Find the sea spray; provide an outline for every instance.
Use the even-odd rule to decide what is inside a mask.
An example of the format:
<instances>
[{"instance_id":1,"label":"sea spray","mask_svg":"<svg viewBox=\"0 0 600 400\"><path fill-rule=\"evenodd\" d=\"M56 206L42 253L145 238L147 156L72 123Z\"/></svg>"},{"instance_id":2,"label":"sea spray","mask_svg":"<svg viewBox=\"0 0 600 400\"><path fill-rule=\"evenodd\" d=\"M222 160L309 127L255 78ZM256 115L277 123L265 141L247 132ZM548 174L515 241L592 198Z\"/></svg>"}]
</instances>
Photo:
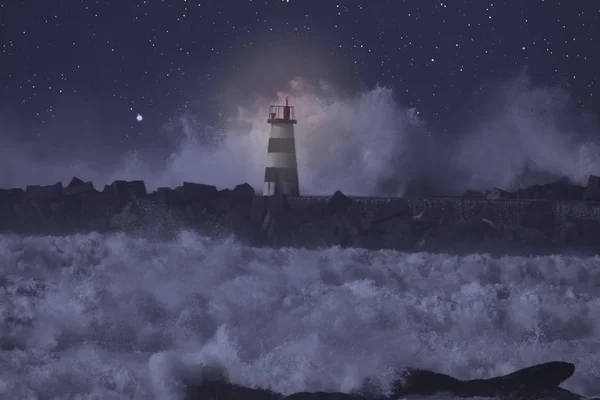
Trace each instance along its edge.
<instances>
[{"instance_id":1,"label":"sea spray","mask_svg":"<svg viewBox=\"0 0 600 400\"><path fill-rule=\"evenodd\" d=\"M79 398L130 399L180 397L183 382L202 378L205 369L221 368L231 382L289 393L306 390L355 390L366 377L375 377L388 386L395 366L406 366L436 370L462 378L485 377L507 373L530 364L559 359L576 363L577 371L565 386L578 393L599 393L597 360L600 354L600 257L580 258L563 256L494 258L480 253L466 256L332 248L319 251L292 249L271 250L245 247L230 239L216 241L183 231L175 241L162 242L125 236L92 234L61 237L23 237L7 235L0 237L1 288L0 293L0 394L8 398L32 398L37 394L54 399L77 394Z\"/></svg>"}]
</instances>

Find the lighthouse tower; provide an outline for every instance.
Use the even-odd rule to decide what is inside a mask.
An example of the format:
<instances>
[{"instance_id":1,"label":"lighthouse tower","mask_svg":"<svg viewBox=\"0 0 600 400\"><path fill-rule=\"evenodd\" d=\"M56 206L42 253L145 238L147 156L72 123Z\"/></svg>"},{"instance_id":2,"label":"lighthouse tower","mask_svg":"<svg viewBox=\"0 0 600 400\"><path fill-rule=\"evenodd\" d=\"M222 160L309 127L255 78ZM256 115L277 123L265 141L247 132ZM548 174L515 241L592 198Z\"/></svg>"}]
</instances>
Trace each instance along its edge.
<instances>
[{"instance_id":1,"label":"lighthouse tower","mask_svg":"<svg viewBox=\"0 0 600 400\"><path fill-rule=\"evenodd\" d=\"M285 106L270 106L268 122L271 126L268 145L268 159L265 172L264 187L264 196L271 196L279 194L284 194L290 196L299 196L299 184L294 132L294 124L296 124L295 115L293 106L289 106L287 97L286 96Z\"/></svg>"}]
</instances>

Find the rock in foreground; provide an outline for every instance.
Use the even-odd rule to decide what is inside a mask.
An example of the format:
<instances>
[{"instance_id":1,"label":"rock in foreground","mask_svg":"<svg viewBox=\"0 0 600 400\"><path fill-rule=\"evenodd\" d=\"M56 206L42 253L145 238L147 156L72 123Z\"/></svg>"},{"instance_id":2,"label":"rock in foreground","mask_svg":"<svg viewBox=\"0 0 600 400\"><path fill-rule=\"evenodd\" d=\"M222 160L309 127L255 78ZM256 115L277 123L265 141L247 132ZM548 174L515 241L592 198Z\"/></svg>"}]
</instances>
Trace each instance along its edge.
<instances>
[{"instance_id":1,"label":"rock in foreground","mask_svg":"<svg viewBox=\"0 0 600 400\"><path fill-rule=\"evenodd\" d=\"M320 392L316 393L297 393L287 396L262 389L247 388L220 380L208 381L196 386L188 386L186 400L214 399L225 400L391 400L413 395L430 396L444 393L463 398L482 397L516 400L534 400L538 399L571 400L583 399L584 397L561 388L558 386L574 374L575 366L570 363L554 361L522 369L507 375L493 378L463 381L447 375L425 370L403 369L398 371L389 395L380 394L372 385L365 385L365 389L353 394Z\"/></svg>"}]
</instances>

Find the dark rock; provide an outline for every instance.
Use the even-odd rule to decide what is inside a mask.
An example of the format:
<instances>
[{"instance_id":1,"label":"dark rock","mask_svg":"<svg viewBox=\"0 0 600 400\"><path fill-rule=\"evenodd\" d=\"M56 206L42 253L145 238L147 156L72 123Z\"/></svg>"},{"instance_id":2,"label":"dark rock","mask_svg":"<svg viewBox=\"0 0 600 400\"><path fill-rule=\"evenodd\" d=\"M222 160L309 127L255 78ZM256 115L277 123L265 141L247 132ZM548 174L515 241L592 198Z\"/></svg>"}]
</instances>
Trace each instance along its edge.
<instances>
[{"instance_id":1,"label":"dark rock","mask_svg":"<svg viewBox=\"0 0 600 400\"><path fill-rule=\"evenodd\" d=\"M84 184L84 181L83 181L77 177L74 176L67 187L70 188L78 186Z\"/></svg>"},{"instance_id":2,"label":"dark rock","mask_svg":"<svg viewBox=\"0 0 600 400\"><path fill-rule=\"evenodd\" d=\"M155 204L165 207L169 208L174 207L182 207L185 203L186 200L180 192L167 187L160 187L154 192L149 195L149 200Z\"/></svg>"},{"instance_id":3,"label":"dark rock","mask_svg":"<svg viewBox=\"0 0 600 400\"><path fill-rule=\"evenodd\" d=\"M9 203L21 203L25 201L25 192L21 189L0 189L0 203L4 204Z\"/></svg>"},{"instance_id":4,"label":"dark rock","mask_svg":"<svg viewBox=\"0 0 600 400\"><path fill-rule=\"evenodd\" d=\"M220 233L227 235L233 233L239 241L248 245L261 245L259 235L260 231L260 227L243 215L236 209L230 209L226 215L219 219L217 223L219 228L223 229Z\"/></svg>"},{"instance_id":5,"label":"dark rock","mask_svg":"<svg viewBox=\"0 0 600 400\"><path fill-rule=\"evenodd\" d=\"M242 386L224 382L209 382L202 385L196 386L188 386L185 399L188 400L269 400L282 400L283 395L262 389L247 388Z\"/></svg>"},{"instance_id":6,"label":"dark rock","mask_svg":"<svg viewBox=\"0 0 600 400\"><path fill-rule=\"evenodd\" d=\"M559 238L560 243L570 247L576 247L581 246L589 248L600 248L600 222L579 217L567 217L564 227L559 233L560 237Z\"/></svg>"},{"instance_id":7,"label":"dark rock","mask_svg":"<svg viewBox=\"0 0 600 400\"><path fill-rule=\"evenodd\" d=\"M571 377L574 371L574 365L566 362L550 362L522 369L506 375L487 379L461 380L448 375L426 370L410 369L401 369L397 371L397 378L392 384L390 396L385 395L381 390L371 387L374 381L369 379L368 384L356 393L322 392L300 392L285 396L265 389L245 387L227 382L226 376L216 380L209 380L199 384L186 383L186 400L207 399L234 400L393 400L410 396L429 396L443 394L465 398L494 398L506 400L558 399L571 400L578 400L584 397L559 387L562 382Z\"/></svg>"},{"instance_id":8,"label":"dark rock","mask_svg":"<svg viewBox=\"0 0 600 400\"><path fill-rule=\"evenodd\" d=\"M268 214L276 218L280 217L284 217L288 215L292 212L292 208L288 200L287 196L283 195L276 195L272 196L264 196L265 206Z\"/></svg>"},{"instance_id":9,"label":"dark rock","mask_svg":"<svg viewBox=\"0 0 600 400\"><path fill-rule=\"evenodd\" d=\"M219 193L216 186L202 184L198 183L184 182L183 185L175 189L179 193L188 201L194 201L205 202L214 200L218 197Z\"/></svg>"},{"instance_id":10,"label":"dark rock","mask_svg":"<svg viewBox=\"0 0 600 400\"><path fill-rule=\"evenodd\" d=\"M482 251L498 254L515 253L537 253L569 251L596 253L600 247L600 206L595 202L574 201L582 189L565 181L536 186L513 193L495 188L488 192L466 193L464 197L414 198L350 198L338 191L330 198L271 196L259 196L248 183L220 191L214 186L186 182L176 189L160 188L148 195L143 181L115 181L101 192L95 190L92 183L74 177L65 189L59 184L48 186L29 186L26 191L19 189L0 190L0 232L12 232L22 234L66 234L91 230L101 232L124 231L141 235L165 235L169 238L181 229L192 229L203 235L221 237L234 234L239 240L254 246L289 246L315 248L332 246L409 251L469 252ZM593 188L595 178L591 176L587 191ZM555 200L538 199L539 195L550 197ZM526 195L535 199L519 199Z\"/></svg>"},{"instance_id":11,"label":"dark rock","mask_svg":"<svg viewBox=\"0 0 600 400\"><path fill-rule=\"evenodd\" d=\"M292 233L293 238L292 243L298 247L317 248L339 246L344 248L349 247L370 248L377 247L373 238L373 234L370 230L370 220L359 209L354 209L344 214L338 214L324 218L318 221L298 224L298 228Z\"/></svg>"},{"instance_id":12,"label":"dark rock","mask_svg":"<svg viewBox=\"0 0 600 400\"><path fill-rule=\"evenodd\" d=\"M247 183L246 183L235 186L232 192L233 195L238 197L250 200L251 199L255 196L255 192L254 188Z\"/></svg>"},{"instance_id":13,"label":"dark rock","mask_svg":"<svg viewBox=\"0 0 600 400\"><path fill-rule=\"evenodd\" d=\"M85 193L97 192L92 182L85 182L74 176L68 186L64 190L64 196L68 196L77 195Z\"/></svg>"},{"instance_id":14,"label":"dark rock","mask_svg":"<svg viewBox=\"0 0 600 400\"><path fill-rule=\"evenodd\" d=\"M588 183L583 192L582 198L586 201L600 201L600 177L596 176L590 175L588 179Z\"/></svg>"},{"instance_id":15,"label":"dark rock","mask_svg":"<svg viewBox=\"0 0 600 400\"><path fill-rule=\"evenodd\" d=\"M372 212L372 223L377 224L386 221L400 219L412 219L413 214L411 204L407 200L401 199L395 199L384 206L376 208Z\"/></svg>"},{"instance_id":16,"label":"dark rock","mask_svg":"<svg viewBox=\"0 0 600 400\"><path fill-rule=\"evenodd\" d=\"M253 201L255 197L255 190L248 184L246 183L241 185L237 185L233 190L228 193L226 197L227 205L231 208L236 210L247 219L250 219L253 205Z\"/></svg>"},{"instance_id":17,"label":"dark rock","mask_svg":"<svg viewBox=\"0 0 600 400\"><path fill-rule=\"evenodd\" d=\"M486 198L492 200L496 200L509 199L514 197L514 195L508 192L498 188L495 187L486 193Z\"/></svg>"},{"instance_id":18,"label":"dark rock","mask_svg":"<svg viewBox=\"0 0 600 400\"><path fill-rule=\"evenodd\" d=\"M345 196L342 192L338 190L334 194L328 201L324 210L324 215L331 216L339 213L343 213L347 211L352 205L352 200Z\"/></svg>"},{"instance_id":19,"label":"dark rock","mask_svg":"<svg viewBox=\"0 0 600 400\"><path fill-rule=\"evenodd\" d=\"M583 196L584 190L584 186L574 185L570 184L564 181L557 182L543 185L535 185L516 191L516 198L550 200L581 200Z\"/></svg>"},{"instance_id":20,"label":"dark rock","mask_svg":"<svg viewBox=\"0 0 600 400\"><path fill-rule=\"evenodd\" d=\"M108 232L110 229L110 222L108 218L109 217L94 217L89 220L86 227L86 231L87 230L94 232L103 233Z\"/></svg>"},{"instance_id":21,"label":"dark rock","mask_svg":"<svg viewBox=\"0 0 600 400\"><path fill-rule=\"evenodd\" d=\"M62 197L63 193L63 186L61 182L59 182L53 185L45 186L34 185L26 187L26 196L30 199L58 200Z\"/></svg>"},{"instance_id":22,"label":"dark rock","mask_svg":"<svg viewBox=\"0 0 600 400\"><path fill-rule=\"evenodd\" d=\"M255 223L262 224L265 218L268 211L268 207L267 202L268 197L262 196L255 196L252 200L249 219Z\"/></svg>"},{"instance_id":23,"label":"dark rock","mask_svg":"<svg viewBox=\"0 0 600 400\"><path fill-rule=\"evenodd\" d=\"M103 193L120 199L141 198L147 195L145 184L143 181L127 181L117 180L110 184L105 186Z\"/></svg>"},{"instance_id":24,"label":"dark rock","mask_svg":"<svg viewBox=\"0 0 600 400\"><path fill-rule=\"evenodd\" d=\"M124 231L128 231L132 228L136 226L138 222L139 216L135 202L128 202L122 210L109 216L109 225L112 230Z\"/></svg>"},{"instance_id":25,"label":"dark rock","mask_svg":"<svg viewBox=\"0 0 600 400\"><path fill-rule=\"evenodd\" d=\"M430 371L409 369L400 371L398 379L394 383L392 390L394 398L410 395L433 395L439 393L447 393L461 397L495 397L506 398L517 393L535 393L536 391L554 389L574 373L575 366L571 363L561 362L550 362L522 369L500 377L462 381L450 376Z\"/></svg>"}]
</instances>

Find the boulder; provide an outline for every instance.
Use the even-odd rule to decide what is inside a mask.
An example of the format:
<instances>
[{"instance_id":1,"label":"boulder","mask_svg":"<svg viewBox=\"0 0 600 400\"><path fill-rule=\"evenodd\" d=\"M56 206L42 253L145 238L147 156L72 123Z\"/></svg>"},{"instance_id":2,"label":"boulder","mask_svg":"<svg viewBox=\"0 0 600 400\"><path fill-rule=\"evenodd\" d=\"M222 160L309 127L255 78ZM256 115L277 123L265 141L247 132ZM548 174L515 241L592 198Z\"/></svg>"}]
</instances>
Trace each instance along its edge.
<instances>
[{"instance_id":1,"label":"boulder","mask_svg":"<svg viewBox=\"0 0 600 400\"><path fill-rule=\"evenodd\" d=\"M175 191L182 195L187 201L208 202L212 201L218 197L219 193L216 186L197 183L184 182L182 186L176 188Z\"/></svg>"},{"instance_id":2,"label":"boulder","mask_svg":"<svg viewBox=\"0 0 600 400\"><path fill-rule=\"evenodd\" d=\"M559 200L577 201L582 199L585 187L571 184L564 180L556 182L542 185L535 185L522 189L517 190L514 197L521 199Z\"/></svg>"},{"instance_id":3,"label":"boulder","mask_svg":"<svg viewBox=\"0 0 600 400\"><path fill-rule=\"evenodd\" d=\"M36 185L26 186L26 197L30 199L42 199L48 201L55 201L60 199L63 195L63 186L61 182L59 182L53 185L43 186Z\"/></svg>"},{"instance_id":4,"label":"boulder","mask_svg":"<svg viewBox=\"0 0 600 400\"><path fill-rule=\"evenodd\" d=\"M407 368L396 369L396 377L391 386L391 394L384 393L382 389L372 387L378 380L370 378L365 386L354 393L326 392L299 392L284 396L279 393L259 388L252 388L230 383L225 375L219 378L201 377L196 383L184 382L186 400L214 399L227 400L393 400L406 397L437 396L442 395L463 398L496 398L509 400L553 399L579 400L584 397L557 386L573 375L575 367L571 363L556 361L528 367L506 375L485 379L461 380L451 376L433 371Z\"/></svg>"},{"instance_id":5,"label":"boulder","mask_svg":"<svg viewBox=\"0 0 600 400\"><path fill-rule=\"evenodd\" d=\"M333 195L328 201L323 212L324 216L330 216L346 212L352 205L352 200L345 196L342 192L338 190Z\"/></svg>"},{"instance_id":6,"label":"boulder","mask_svg":"<svg viewBox=\"0 0 600 400\"><path fill-rule=\"evenodd\" d=\"M253 203L255 196L255 190L249 184L245 183L244 184L238 185L232 190L228 192L225 196L223 196L226 203L228 207L233 209L239 212L243 216L248 219L251 219L251 215L252 211Z\"/></svg>"},{"instance_id":7,"label":"boulder","mask_svg":"<svg viewBox=\"0 0 600 400\"><path fill-rule=\"evenodd\" d=\"M78 195L86 193L92 193L97 192L92 182L85 182L80 179L74 176L68 186L64 190L64 196L71 196Z\"/></svg>"},{"instance_id":8,"label":"boulder","mask_svg":"<svg viewBox=\"0 0 600 400\"><path fill-rule=\"evenodd\" d=\"M598 176L590 175L588 179L587 185L583 192L582 199L585 201L600 201L600 177Z\"/></svg>"},{"instance_id":9,"label":"boulder","mask_svg":"<svg viewBox=\"0 0 600 400\"><path fill-rule=\"evenodd\" d=\"M168 208L179 207L183 207L186 200L181 192L182 191L177 191L167 187L160 187L154 192L149 195L149 200L153 203L160 206Z\"/></svg>"},{"instance_id":10,"label":"boulder","mask_svg":"<svg viewBox=\"0 0 600 400\"><path fill-rule=\"evenodd\" d=\"M502 200L509 199L514 197L514 195L509 192L506 191L498 188L497 187L493 187L492 189L487 192L485 197L490 200Z\"/></svg>"},{"instance_id":11,"label":"boulder","mask_svg":"<svg viewBox=\"0 0 600 400\"><path fill-rule=\"evenodd\" d=\"M565 181L536 186L512 193L495 188L488 192L467 192L463 197L419 198L351 198L338 191L328 198L272 196L259 196L248 183L219 191L215 186L185 182L178 189L160 188L148 195L143 181L115 181L100 192L95 189L93 184L74 177L65 189L60 183L48 186L29 186L25 189L0 190L0 231L24 234L65 234L90 231L107 232L122 230L142 235L173 234L182 229L192 229L203 235L219 237L233 234L245 243L255 246L291 246L316 248L334 246L407 251L421 250L463 252L482 251L530 253L569 250L596 252L600 243L600 210L599 203L567 200L583 197L582 188ZM597 178L592 176L586 190L590 199ZM556 198L544 201L516 198L524 196Z\"/></svg>"},{"instance_id":12,"label":"boulder","mask_svg":"<svg viewBox=\"0 0 600 400\"><path fill-rule=\"evenodd\" d=\"M103 193L119 199L142 198L147 195L145 184L143 181L128 181L118 180L104 187Z\"/></svg>"}]
</instances>

